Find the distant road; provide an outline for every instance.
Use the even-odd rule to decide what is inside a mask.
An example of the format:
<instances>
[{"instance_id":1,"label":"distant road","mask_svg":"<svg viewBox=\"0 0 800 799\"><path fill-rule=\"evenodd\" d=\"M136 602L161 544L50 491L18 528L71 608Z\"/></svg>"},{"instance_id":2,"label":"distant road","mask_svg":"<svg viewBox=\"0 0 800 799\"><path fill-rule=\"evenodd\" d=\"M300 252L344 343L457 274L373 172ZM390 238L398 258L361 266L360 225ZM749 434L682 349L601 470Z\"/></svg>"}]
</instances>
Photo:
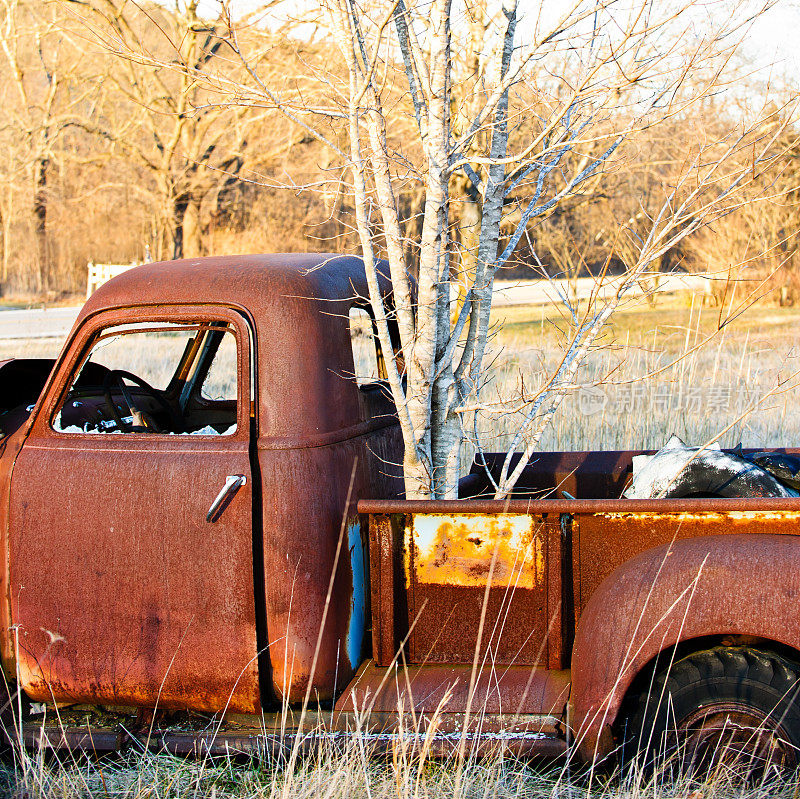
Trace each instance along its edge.
<instances>
[{"instance_id":1,"label":"distant road","mask_svg":"<svg viewBox=\"0 0 800 799\"><path fill-rule=\"evenodd\" d=\"M31 339L64 339L70 330L80 310L80 306L65 307L0 310L0 340ZM560 296L569 296L567 281L558 279L548 280L516 281L495 281L495 295L493 303L496 307L528 305L547 305L561 302ZM672 274L661 278L658 292L681 290L703 291L709 279L698 275ZM577 281L577 292L580 299L589 298L594 286L594 279L580 277ZM604 287L601 296L607 296L615 289L612 282ZM644 293L643 287L636 287L629 293L636 295Z\"/></svg>"},{"instance_id":2,"label":"distant road","mask_svg":"<svg viewBox=\"0 0 800 799\"><path fill-rule=\"evenodd\" d=\"M5 340L49 338L64 339L69 332L80 310L80 306L66 307L0 310L0 339Z\"/></svg>"},{"instance_id":3,"label":"distant road","mask_svg":"<svg viewBox=\"0 0 800 799\"><path fill-rule=\"evenodd\" d=\"M565 297L571 298L571 290L568 281L563 279L537 280L495 280L493 307L525 305L548 305L561 303ZM701 293L708 290L711 282L707 276L696 274L672 273L660 277L656 293L666 293L683 290ZM575 280L578 299L588 299L595 290L595 280L589 276ZM649 277L630 289L626 296L640 296L653 291L653 279ZM622 277L617 276L605 281L602 289L598 294L599 299L610 296L617 290Z\"/></svg>"}]
</instances>

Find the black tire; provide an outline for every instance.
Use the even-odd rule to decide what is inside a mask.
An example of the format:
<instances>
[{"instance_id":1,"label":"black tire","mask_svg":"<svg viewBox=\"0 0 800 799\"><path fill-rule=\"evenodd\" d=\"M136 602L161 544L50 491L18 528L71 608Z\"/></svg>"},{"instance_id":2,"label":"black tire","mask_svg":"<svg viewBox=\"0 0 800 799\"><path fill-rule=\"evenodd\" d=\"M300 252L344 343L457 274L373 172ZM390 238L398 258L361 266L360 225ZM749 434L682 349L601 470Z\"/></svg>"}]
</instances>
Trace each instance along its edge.
<instances>
[{"instance_id":1,"label":"black tire","mask_svg":"<svg viewBox=\"0 0 800 799\"><path fill-rule=\"evenodd\" d=\"M647 768L666 767L673 771L691 774L724 765L748 774L776 769L795 769L800 762L800 666L779 655L746 647L720 647L691 654L675 662L670 669L661 671L630 704L623 730L623 755L630 763L635 758Z\"/></svg>"}]
</instances>

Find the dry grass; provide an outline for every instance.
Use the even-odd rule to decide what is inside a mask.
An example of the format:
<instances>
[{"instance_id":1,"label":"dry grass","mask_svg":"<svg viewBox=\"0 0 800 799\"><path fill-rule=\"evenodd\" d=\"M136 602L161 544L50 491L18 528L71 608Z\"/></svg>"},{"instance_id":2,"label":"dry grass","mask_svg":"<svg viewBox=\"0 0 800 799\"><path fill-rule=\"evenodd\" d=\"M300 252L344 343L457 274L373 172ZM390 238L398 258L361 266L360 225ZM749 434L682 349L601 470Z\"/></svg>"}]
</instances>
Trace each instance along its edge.
<instances>
[{"instance_id":1,"label":"dry grass","mask_svg":"<svg viewBox=\"0 0 800 799\"><path fill-rule=\"evenodd\" d=\"M566 397L551 426L546 431L539 447L540 451L659 448L673 432L692 444L702 444L732 425L719 439L722 446L733 446L741 440L746 447L800 446L800 415L795 410L799 396L794 375L800 368L800 350L797 345L800 310L769 307L753 308L717 333L719 310L686 306L685 300L673 299L653 308L642 302L617 315L596 351L589 356L579 374L578 387ZM505 408L523 385L530 394L557 364L567 323L554 309L511 308L498 310L497 319L506 321L492 342L498 359L487 394L496 397ZM487 450L501 450L508 444L518 421L508 414L483 415L478 422ZM473 448L467 445L465 457L472 458ZM692 349L706 338L707 345ZM770 395L784 381L782 389Z\"/></svg>"},{"instance_id":2,"label":"dry grass","mask_svg":"<svg viewBox=\"0 0 800 799\"><path fill-rule=\"evenodd\" d=\"M763 777L746 783L720 769L702 778L676 777L657 772L646 776L633 769L622 776L619 772L579 769L561 762L525 760L499 755L486 758L467 758L460 767L453 759L422 758L399 741L391 752L375 756L357 737L345 746L322 743L315 752L299 758L292 768L268 758L229 757L184 759L161 753L135 751L109 756L11 754L0 771L0 791L16 799L185 799L203 797L218 799L413 799L646 799L757 799L764 797L796 798L800 792L797 775Z\"/></svg>"},{"instance_id":3,"label":"dry grass","mask_svg":"<svg viewBox=\"0 0 800 799\"><path fill-rule=\"evenodd\" d=\"M703 443L734 422L720 440L721 444L761 447L800 446L800 413L795 412L800 394L789 384L777 394L766 396L780 382L800 370L797 330L800 326L800 309L764 306L751 309L714 336L720 315L716 308L688 307L684 299L662 300L655 309L643 302L618 313L597 350L587 360L578 378L582 386L567 397L539 446L542 451L658 448L673 432L693 444ZM486 396L512 400L522 383L531 392L557 363L567 324L555 308L514 307L497 309L496 319L503 324L493 339L495 366ZM16 356L38 358L57 357L62 342L55 338L26 340L0 340L0 359ZM480 429L488 450L501 450L508 442L517 422L513 416L499 414L480 418ZM465 445L465 459L472 460L473 446ZM691 351L700 342L713 335L704 347ZM655 376L642 382L641 377L663 369ZM608 376L603 386L593 385Z\"/></svg>"},{"instance_id":4,"label":"dry grass","mask_svg":"<svg viewBox=\"0 0 800 799\"><path fill-rule=\"evenodd\" d=\"M59 338L48 337L37 339L0 339L0 360L16 357L23 358L54 358L59 355L63 341Z\"/></svg>"}]
</instances>

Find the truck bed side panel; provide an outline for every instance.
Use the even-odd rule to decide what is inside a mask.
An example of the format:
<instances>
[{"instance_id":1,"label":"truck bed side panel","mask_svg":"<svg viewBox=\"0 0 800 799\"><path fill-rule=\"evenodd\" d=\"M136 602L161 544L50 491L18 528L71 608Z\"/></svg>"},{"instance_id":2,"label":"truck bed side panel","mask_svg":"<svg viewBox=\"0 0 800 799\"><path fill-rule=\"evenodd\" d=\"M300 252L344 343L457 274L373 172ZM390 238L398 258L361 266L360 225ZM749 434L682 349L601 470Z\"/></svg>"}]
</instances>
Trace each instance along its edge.
<instances>
[{"instance_id":1,"label":"truck bed side panel","mask_svg":"<svg viewBox=\"0 0 800 799\"><path fill-rule=\"evenodd\" d=\"M670 648L678 642L715 636L752 636L770 642L800 651L800 623L797 611L797 598L800 593L800 538L793 534L739 534L690 537L649 549L631 558L605 579L593 593L578 623L572 664L574 725L581 750L585 757L607 753L612 737L606 733L616 721L624 697L636 675L660 653L665 653L657 668L664 669L670 661ZM786 519L787 524L797 524L796 519Z\"/></svg>"},{"instance_id":2,"label":"truck bed side panel","mask_svg":"<svg viewBox=\"0 0 800 799\"><path fill-rule=\"evenodd\" d=\"M509 514L505 515L416 513L393 516L373 516L371 528L374 654L380 665L388 665L404 644L409 664L472 664L477 648L479 660L508 665L533 665L562 668L562 527L559 515Z\"/></svg>"},{"instance_id":3,"label":"truck bed side panel","mask_svg":"<svg viewBox=\"0 0 800 799\"><path fill-rule=\"evenodd\" d=\"M618 512L580 513L575 515L574 524L579 533L580 592L576 608L578 618L594 593L605 578L626 561L644 551L671 541L680 541L703 536L729 535L742 533L755 534L798 534L800 522L800 510L770 511L725 511L708 509L704 511L678 511L665 504L664 512L624 512L624 505L622 501ZM713 507L714 500L704 500ZM798 505L797 500L784 500Z\"/></svg>"}]
</instances>

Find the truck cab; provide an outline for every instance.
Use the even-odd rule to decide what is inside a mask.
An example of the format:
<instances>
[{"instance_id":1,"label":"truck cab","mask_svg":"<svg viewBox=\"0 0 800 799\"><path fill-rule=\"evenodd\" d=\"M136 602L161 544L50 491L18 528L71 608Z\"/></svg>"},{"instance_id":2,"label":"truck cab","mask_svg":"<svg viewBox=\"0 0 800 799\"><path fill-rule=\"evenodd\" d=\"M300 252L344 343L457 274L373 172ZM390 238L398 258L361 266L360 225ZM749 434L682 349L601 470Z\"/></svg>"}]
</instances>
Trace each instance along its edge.
<instances>
[{"instance_id":1,"label":"truck cab","mask_svg":"<svg viewBox=\"0 0 800 799\"><path fill-rule=\"evenodd\" d=\"M2 527L6 553L1 631L3 668L33 702L141 707L255 714L278 704L300 702L313 679L315 699L326 701L353 676L365 652L368 603L366 555L354 503L357 498L399 496L402 447L391 402L379 374L357 376L355 358L371 345L373 365L381 364L370 325L355 324L368 316L363 265L358 259L334 256L244 256L143 265L99 288L84 307L57 362L45 379L47 363L10 362L0 369L0 378L28 371L31 395L11 397L2 419ZM322 615L329 590L335 595L320 638ZM336 556L342 520L347 524L344 550Z\"/></svg>"}]
</instances>

